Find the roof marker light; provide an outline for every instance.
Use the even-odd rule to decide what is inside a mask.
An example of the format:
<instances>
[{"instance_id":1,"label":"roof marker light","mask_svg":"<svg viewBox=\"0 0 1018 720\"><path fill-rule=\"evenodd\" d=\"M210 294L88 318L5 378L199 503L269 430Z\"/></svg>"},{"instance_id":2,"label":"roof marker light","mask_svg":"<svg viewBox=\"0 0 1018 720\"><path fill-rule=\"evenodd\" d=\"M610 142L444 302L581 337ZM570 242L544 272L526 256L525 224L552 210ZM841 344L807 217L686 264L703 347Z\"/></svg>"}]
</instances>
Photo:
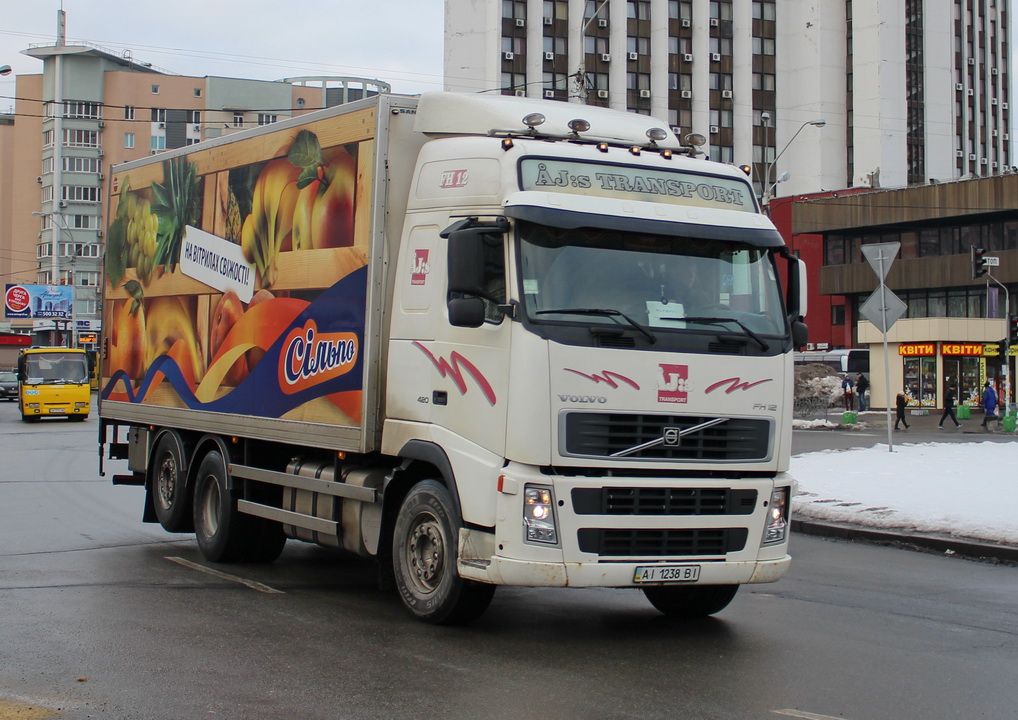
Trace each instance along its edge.
<instances>
[{"instance_id":1,"label":"roof marker light","mask_svg":"<svg viewBox=\"0 0 1018 720\"><path fill-rule=\"evenodd\" d=\"M599 151L603 153L607 153L609 149L608 143L604 142L599 142L596 147Z\"/></svg>"},{"instance_id":2,"label":"roof marker light","mask_svg":"<svg viewBox=\"0 0 1018 720\"><path fill-rule=\"evenodd\" d=\"M641 148L638 146L634 146L629 149L629 151L632 155L637 156L641 154Z\"/></svg>"},{"instance_id":3,"label":"roof marker light","mask_svg":"<svg viewBox=\"0 0 1018 720\"><path fill-rule=\"evenodd\" d=\"M514 147L514 144L511 138L504 138L501 143L502 148L504 151L508 151Z\"/></svg>"}]
</instances>

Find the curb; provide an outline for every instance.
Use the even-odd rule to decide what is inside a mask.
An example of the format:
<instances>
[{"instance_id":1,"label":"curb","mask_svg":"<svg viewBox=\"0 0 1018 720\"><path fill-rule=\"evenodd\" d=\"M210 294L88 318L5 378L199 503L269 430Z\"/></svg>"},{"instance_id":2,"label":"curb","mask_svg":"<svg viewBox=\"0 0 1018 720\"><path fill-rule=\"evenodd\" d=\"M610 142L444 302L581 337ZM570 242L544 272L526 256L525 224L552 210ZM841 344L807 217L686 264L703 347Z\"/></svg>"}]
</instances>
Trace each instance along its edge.
<instances>
[{"instance_id":1,"label":"curb","mask_svg":"<svg viewBox=\"0 0 1018 720\"><path fill-rule=\"evenodd\" d=\"M879 544L891 544L952 554L972 559L997 561L1018 564L1018 547L1013 547L951 537L881 531L861 528L857 526L793 519L791 523L791 531L803 534Z\"/></svg>"}]
</instances>

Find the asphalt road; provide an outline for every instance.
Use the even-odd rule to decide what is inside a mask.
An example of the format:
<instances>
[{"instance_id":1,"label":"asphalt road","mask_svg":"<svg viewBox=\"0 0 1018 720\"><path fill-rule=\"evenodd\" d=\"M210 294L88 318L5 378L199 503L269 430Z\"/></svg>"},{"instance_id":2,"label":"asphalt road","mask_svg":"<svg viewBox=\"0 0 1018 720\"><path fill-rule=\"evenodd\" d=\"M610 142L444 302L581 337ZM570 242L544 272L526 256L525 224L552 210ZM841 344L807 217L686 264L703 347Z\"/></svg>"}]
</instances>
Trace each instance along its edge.
<instances>
[{"instance_id":1,"label":"asphalt road","mask_svg":"<svg viewBox=\"0 0 1018 720\"><path fill-rule=\"evenodd\" d=\"M728 719L839 718L844 720L1012 717L1018 666L1018 569L890 548L795 536L792 572L778 584L744 587L730 607L714 619L689 624L659 616L638 591L501 588L486 616L467 628L435 628L408 617L395 594L377 592L370 564L291 541L275 565L210 566L201 559L191 537L170 535L140 521L142 492L96 477L96 422L21 424L13 404L0 407L0 720L51 717L174 720L185 718L295 719L424 718Z\"/></svg>"}]
</instances>

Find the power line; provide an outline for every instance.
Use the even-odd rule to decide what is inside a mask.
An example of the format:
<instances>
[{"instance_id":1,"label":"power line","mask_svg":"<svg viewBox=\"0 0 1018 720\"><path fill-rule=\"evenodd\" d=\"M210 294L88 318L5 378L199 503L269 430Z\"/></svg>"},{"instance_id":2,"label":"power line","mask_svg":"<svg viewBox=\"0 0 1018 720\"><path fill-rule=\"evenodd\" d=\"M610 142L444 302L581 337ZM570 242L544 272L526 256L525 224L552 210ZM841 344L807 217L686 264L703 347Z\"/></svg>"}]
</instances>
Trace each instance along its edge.
<instances>
[{"instance_id":1,"label":"power line","mask_svg":"<svg viewBox=\"0 0 1018 720\"><path fill-rule=\"evenodd\" d=\"M382 79L383 75L397 76L402 80L404 75L409 79L441 86L445 80L441 74L417 72L409 70L394 70L362 66L315 62L313 61L219 52L208 50L181 48L170 48L161 46L132 44L128 46L116 41L98 40L99 41L77 40L92 45L106 45L113 46L132 53L136 50L140 50L151 53L207 60L211 59L240 64L280 68L328 70L332 72L342 69L357 74L366 72L376 76L374 79ZM46 41L51 39L50 35L34 34L0 30L0 35L16 36ZM68 40L66 45L75 46L75 40Z\"/></svg>"}]
</instances>

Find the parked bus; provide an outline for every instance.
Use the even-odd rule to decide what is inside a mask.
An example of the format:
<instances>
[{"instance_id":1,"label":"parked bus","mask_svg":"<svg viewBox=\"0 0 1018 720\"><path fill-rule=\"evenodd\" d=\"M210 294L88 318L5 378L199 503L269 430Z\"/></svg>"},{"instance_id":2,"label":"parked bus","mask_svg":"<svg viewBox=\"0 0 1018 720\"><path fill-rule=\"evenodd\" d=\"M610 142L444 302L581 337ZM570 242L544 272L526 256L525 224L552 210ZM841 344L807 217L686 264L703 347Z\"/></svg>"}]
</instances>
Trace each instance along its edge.
<instances>
[{"instance_id":1,"label":"parked bus","mask_svg":"<svg viewBox=\"0 0 1018 720\"><path fill-rule=\"evenodd\" d=\"M870 370L870 353L868 349L840 349L828 351L812 351L795 353L794 360L796 365L815 363L827 365L840 373L856 374L861 372L868 375Z\"/></svg>"},{"instance_id":2,"label":"parked bus","mask_svg":"<svg viewBox=\"0 0 1018 720\"><path fill-rule=\"evenodd\" d=\"M18 359L19 405L23 421L30 422L48 416L63 416L75 421L83 421L88 417L91 405L90 368L89 357L85 350L57 347L33 347L22 349Z\"/></svg>"}]
</instances>

